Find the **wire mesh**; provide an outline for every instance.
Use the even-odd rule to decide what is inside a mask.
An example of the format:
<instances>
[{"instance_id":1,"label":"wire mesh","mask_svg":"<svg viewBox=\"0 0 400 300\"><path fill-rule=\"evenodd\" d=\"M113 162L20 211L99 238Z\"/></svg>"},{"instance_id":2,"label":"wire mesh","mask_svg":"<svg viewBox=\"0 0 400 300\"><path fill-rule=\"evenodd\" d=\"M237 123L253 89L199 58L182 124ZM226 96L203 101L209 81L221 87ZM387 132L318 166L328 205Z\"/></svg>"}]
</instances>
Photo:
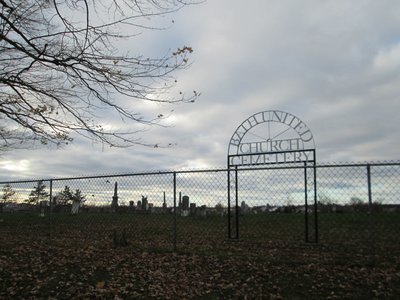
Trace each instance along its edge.
<instances>
[{"instance_id":1,"label":"wire mesh","mask_svg":"<svg viewBox=\"0 0 400 300\"><path fill-rule=\"evenodd\" d=\"M98 247L119 247L128 245L137 249L208 251L229 247L228 231L232 230L231 237L238 237L245 242L254 243L273 241L295 242L314 241L314 234L324 246L339 247L344 251L369 251L372 258L400 252L398 244L400 223L400 163L374 164L320 165L316 166L316 182L314 182L314 166L232 170L221 169L174 172L161 172L55 179L1 182L0 226L1 242L6 245L13 243L28 243L39 240L63 246L75 244L85 248L88 244ZM314 206L314 198L317 202L317 210ZM230 180L228 196L228 176Z\"/></svg>"},{"instance_id":2,"label":"wire mesh","mask_svg":"<svg viewBox=\"0 0 400 300\"><path fill-rule=\"evenodd\" d=\"M226 224L227 208L226 203L227 195L226 188L227 182L226 175L226 171L218 171L214 172L186 172L177 174L177 189L178 193L177 208L177 234L178 248L195 249L207 251L220 245L223 240L227 238L227 228Z\"/></svg>"}]
</instances>

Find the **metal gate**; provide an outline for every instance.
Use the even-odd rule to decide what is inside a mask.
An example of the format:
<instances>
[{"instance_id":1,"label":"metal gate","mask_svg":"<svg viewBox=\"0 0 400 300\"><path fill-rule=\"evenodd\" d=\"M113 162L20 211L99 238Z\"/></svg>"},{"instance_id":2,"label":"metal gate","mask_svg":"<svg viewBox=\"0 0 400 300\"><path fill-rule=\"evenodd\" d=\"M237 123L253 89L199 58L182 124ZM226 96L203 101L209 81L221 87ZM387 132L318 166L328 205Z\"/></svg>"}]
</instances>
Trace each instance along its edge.
<instances>
[{"instance_id":1,"label":"metal gate","mask_svg":"<svg viewBox=\"0 0 400 300\"><path fill-rule=\"evenodd\" d=\"M283 166L263 168L240 168L228 169L228 238L233 239L245 238L283 240L291 240L304 235L304 242L318 242L318 214L316 192L316 166L304 164L303 166Z\"/></svg>"},{"instance_id":2,"label":"metal gate","mask_svg":"<svg viewBox=\"0 0 400 300\"><path fill-rule=\"evenodd\" d=\"M240 225L245 219L261 222L268 218L275 218L284 220L281 226L291 227L287 220L297 220L299 212L304 214L304 234L306 242L318 242L318 230L316 172L316 156L315 145L312 133L305 123L295 116L282 111L262 111L251 116L241 123L232 136L229 143L227 160L228 172L228 235L230 239L239 239L241 229L246 226ZM273 176L258 182L252 182L252 176L247 178L245 171L254 170L266 172L289 172L304 173L296 176L303 179L301 185L292 180L288 180L286 192L276 190ZM245 199L252 194L265 203L258 206L253 198L247 204ZM266 197L271 197L277 201L271 205ZM310 195L314 199L313 205L309 205ZM285 186L281 181L277 186ZM294 225L293 230L300 227ZM308 188L312 182L312 189ZM242 182L248 180L247 184ZM298 203L300 198L302 203Z\"/></svg>"}]
</instances>

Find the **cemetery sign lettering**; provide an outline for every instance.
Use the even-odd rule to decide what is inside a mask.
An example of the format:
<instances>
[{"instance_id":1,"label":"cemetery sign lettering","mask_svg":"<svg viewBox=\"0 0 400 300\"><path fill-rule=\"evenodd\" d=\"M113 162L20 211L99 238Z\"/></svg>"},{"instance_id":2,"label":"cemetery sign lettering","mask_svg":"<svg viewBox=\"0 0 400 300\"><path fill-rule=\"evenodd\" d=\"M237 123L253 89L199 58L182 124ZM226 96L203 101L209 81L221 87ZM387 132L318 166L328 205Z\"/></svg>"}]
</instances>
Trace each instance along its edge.
<instances>
[{"instance_id":1,"label":"cemetery sign lettering","mask_svg":"<svg viewBox=\"0 0 400 300\"><path fill-rule=\"evenodd\" d=\"M284 163L295 163L311 161L315 161L315 145L312 133L305 123L295 116L283 111L272 110L257 113L246 119L236 130L230 139L228 153L228 166L245 166L265 164Z\"/></svg>"}]
</instances>

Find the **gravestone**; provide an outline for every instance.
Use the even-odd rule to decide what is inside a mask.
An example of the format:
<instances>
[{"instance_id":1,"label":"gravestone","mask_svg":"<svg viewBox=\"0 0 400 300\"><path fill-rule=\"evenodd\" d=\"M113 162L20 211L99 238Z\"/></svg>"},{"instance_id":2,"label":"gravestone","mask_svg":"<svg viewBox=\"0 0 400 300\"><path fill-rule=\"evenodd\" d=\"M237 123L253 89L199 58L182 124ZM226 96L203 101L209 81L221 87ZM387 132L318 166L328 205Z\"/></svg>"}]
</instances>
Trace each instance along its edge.
<instances>
[{"instance_id":1,"label":"gravestone","mask_svg":"<svg viewBox=\"0 0 400 300\"><path fill-rule=\"evenodd\" d=\"M142 196L142 210L146 210L146 212L149 208L148 200L147 197Z\"/></svg>"},{"instance_id":2,"label":"gravestone","mask_svg":"<svg viewBox=\"0 0 400 300\"><path fill-rule=\"evenodd\" d=\"M135 205L134 201L129 201L128 212L134 212L136 208L135 209Z\"/></svg>"},{"instance_id":3,"label":"gravestone","mask_svg":"<svg viewBox=\"0 0 400 300\"><path fill-rule=\"evenodd\" d=\"M118 194L117 188L118 190L118 186L117 182L115 182L114 193L113 197L112 198L111 210L112 212L116 212L118 208L118 196L117 192Z\"/></svg>"},{"instance_id":4,"label":"gravestone","mask_svg":"<svg viewBox=\"0 0 400 300\"><path fill-rule=\"evenodd\" d=\"M183 217L189 216L190 211L189 210L189 197L185 195L185 196L182 197L182 205L181 216L185 216Z\"/></svg>"},{"instance_id":5,"label":"gravestone","mask_svg":"<svg viewBox=\"0 0 400 300\"><path fill-rule=\"evenodd\" d=\"M240 209L242 214L248 214L250 212L250 208L249 207L245 202L246 201L242 201L241 203L241 207Z\"/></svg>"},{"instance_id":6,"label":"gravestone","mask_svg":"<svg viewBox=\"0 0 400 300\"><path fill-rule=\"evenodd\" d=\"M113 243L114 247L124 247L128 246L128 242L127 240L125 227L122 231L122 233L119 233L115 228L113 231Z\"/></svg>"},{"instance_id":7,"label":"gravestone","mask_svg":"<svg viewBox=\"0 0 400 300\"><path fill-rule=\"evenodd\" d=\"M72 204L71 213L75 215L76 214L78 214L80 206L80 201L78 201L74 200Z\"/></svg>"},{"instance_id":8,"label":"gravestone","mask_svg":"<svg viewBox=\"0 0 400 300\"><path fill-rule=\"evenodd\" d=\"M179 199L178 208L181 209L182 207L182 199L181 192L179 192Z\"/></svg>"},{"instance_id":9,"label":"gravestone","mask_svg":"<svg viewBox=\"0 0 400 300\"><path fill-rule=\"evenodd\" d=\"M163 209L166 209L167 208L166 199L166 194L167 193L163 192L163 206L162 204Z\"/></svg>"},{"instance_id":10,"label":"gravestone","mask_svg":"<svg viewBox=\"0 0 400 300\"><path fill-rule=\"evenodd\" d=\"M189 196L186 195L182 197L182 209L185 210L189 210Z\"/></svg>"},{"instance_id":11,"label":"gravestone","mask_svg":"<svg viewBox=\"0 0 400 300\"><path fill-rule=\"evenodd\" d=\"M40 205L39 203L40 208L40 212L39 216L42 217L46 216L45 215L45 209L46 201L40 201Z\"/></svg>"},{"instance_id":12,"label":"gravestone","mask_svg":"<svg viewBox=\"0 0 400 300\"><path fill-rule=\"evenodd\" d=\"M193 215L196 213L196 203L190 203L190 214Z\"/></svg>"},{"instance_id":13,"label":"gravestone","mask_svg":"<svg viewBox=\"0 0 400 300\"><path fill-rule=\"evenodd\" d=\"M206 205L203 205L197 210L198 216L202 217L206 217L207 213L207 209Z\"/></svg>"}]
</instances>

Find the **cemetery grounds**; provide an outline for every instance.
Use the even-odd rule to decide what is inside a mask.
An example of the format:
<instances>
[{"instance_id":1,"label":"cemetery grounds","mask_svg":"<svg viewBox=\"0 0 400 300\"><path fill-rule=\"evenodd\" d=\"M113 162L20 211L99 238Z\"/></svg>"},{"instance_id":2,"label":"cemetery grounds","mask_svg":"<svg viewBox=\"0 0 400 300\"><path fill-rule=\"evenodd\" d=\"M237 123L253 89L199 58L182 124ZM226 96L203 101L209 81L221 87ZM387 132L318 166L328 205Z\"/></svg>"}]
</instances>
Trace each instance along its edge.
<instances>
[{"instance_id":1,"label":"cemetery grounds","mask_svg":"<svg viewBox=\"0 0 400 300\"><path fill-rule=\"evenodd\" d=\"M0 213L0 299L7 299L198 299L400 299L400 212L374 213L318 213L319 231L319 243L305 243L304 238L304 213L274 213L240 216L240 239L227 239L227 216L183 217L172 214L120 214L106 213L56 214L42 217L35 213ZM126 239L127 245L117 243L122 237ZM313 237L312 225L310 231Z\"/></svg>"}]
</instances>

